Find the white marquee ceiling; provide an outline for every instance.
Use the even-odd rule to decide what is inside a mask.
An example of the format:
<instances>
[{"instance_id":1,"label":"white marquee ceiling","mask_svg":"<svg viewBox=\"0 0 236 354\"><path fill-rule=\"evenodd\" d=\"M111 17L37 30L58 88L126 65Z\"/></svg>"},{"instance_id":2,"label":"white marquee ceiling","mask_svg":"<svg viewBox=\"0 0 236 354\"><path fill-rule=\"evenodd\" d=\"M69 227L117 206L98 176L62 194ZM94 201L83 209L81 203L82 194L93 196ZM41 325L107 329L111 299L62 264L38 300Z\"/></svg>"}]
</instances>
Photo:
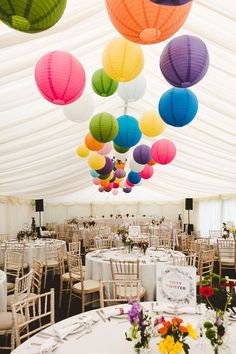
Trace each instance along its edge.
<instances>
[{"instance_id":1,"label":"white marquee ceiling","mask_svg":"<svg viewBox=\"0 0 236 354\"><path fill-rule=\"evenodd\" d=\"M90 82L92 73L101 66L101 59L103 48L109 40L118 35L110 22L105 9L104 0L68 0L67 9L62 19L50 30L34 35L20 33L0 24L0 146L0 195L8 195L37 198L62 196L76 192L89 186L91 182L87 162L76 157L75 150L87 132L88 122L78 124L67 120L63 114L61 107L55 106L44 100L38 92L34 82L34 67L37 61L43 54L53 50L63 50L71 52L81 61L85 68L87 76L86 92L92 92ZM191 89L197 94L200 105L197 117L189 126L182 128L168 128L162 136L173 140L177 147L177 157L171 165L156 167L155 177L143 183L146 188L168 198L201 197L213 195L236 193L236 108L235 104L236 30L235 21L236 5L234 0L195 0L189 18L177 35L186 33L198 36L207 44L210 55L210 68L205 78ZM128 109L128 113L138 118L143 111L156 107L160 95L170 87L161 74L158 63L164 43L150 46L143 46L145 57L145 67L143 73L147 80L147 91L143 99L131 105ZM93 94L96 104L96 112L107 111L117 116L123 114L123 103L117 94L109 98L101 98ZM99 199L101 194L94 188L94 199ZM151 145L151 140L142 140Z\"/></svg>"}]
</instances>

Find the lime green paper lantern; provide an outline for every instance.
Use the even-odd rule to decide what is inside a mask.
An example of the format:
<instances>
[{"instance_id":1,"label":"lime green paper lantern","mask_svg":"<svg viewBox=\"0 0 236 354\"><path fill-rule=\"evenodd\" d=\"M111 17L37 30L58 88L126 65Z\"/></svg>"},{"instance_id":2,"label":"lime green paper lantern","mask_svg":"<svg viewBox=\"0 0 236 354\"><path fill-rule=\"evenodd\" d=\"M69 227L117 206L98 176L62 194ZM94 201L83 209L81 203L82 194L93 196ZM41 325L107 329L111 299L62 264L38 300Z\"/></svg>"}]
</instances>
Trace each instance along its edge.
<instances>
[{"instance_id":1,"label":"lime green paper lantern","mask_svg":"<svg viewBox=\"0 0 236 354\"><path fill-rule=\"evenodd\" d=\"M103 97L107 97L113 95L116 91L118 87L118 82L110 78L103 69L100 69L95 72L94 73L92 77L92 87L95 93Z\"/></svg>"},{"instance_id":2,"label":"lime green paper lantern","mask_svg":"<svg viewBox=\"0 0 236 354\"><path fill-rule=\"evenodd\" d=\"M113 146L114 150L118 152L119 153L125 153L129 151L129 148L125 148L121 147L114 143L113 142Z\"/></svg>"},{"instance_id":3,"label":"lime green paper lantern","mask_svg":"<svg viewBox=\"0 0 236 354\"><path fill-rule=\"evenodd\" d=\"M93 136L93 138L100 142L106 143L107 142L111 141L115 138L118 133L119 128L118 125L116 118L112 115L108 113L104 112L103 112L96 115L91 119L89 127L91 135Z\"/></svg>"},{"instance_id":4,"label":"lime green paper lantern","mask_svg":"<svg viewBox=\"0 0 236 354\"><path fill-rule=\"evenodd\" d=\"M31 33L35 33L43 31L51 27L56 24L63 14L66 6L67 0L1 0L0 9L0 18L5 24L14 29L24 32Z\"/></svg>"}]
</instances>

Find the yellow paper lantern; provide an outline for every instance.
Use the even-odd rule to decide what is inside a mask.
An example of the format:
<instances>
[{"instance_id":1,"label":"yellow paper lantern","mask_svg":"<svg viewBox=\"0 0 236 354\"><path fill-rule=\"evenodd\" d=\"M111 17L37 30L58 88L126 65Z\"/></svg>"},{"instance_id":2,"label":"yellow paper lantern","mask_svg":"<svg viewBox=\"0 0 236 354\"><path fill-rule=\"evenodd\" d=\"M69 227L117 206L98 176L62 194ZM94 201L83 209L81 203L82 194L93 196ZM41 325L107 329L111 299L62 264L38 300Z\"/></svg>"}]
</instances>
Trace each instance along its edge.
<instances>
[{"instance_id":1,"label":"yellow paper lantern","mask_svg":"<svg viewBox=\"0 0 236 354\"><path fill-rule=\"evenodd\" d=\"M76 151L76 152L79 157L84 158L88 156L90 152L88 148L84 145L79 145Z\"/></svg>"},{"instance_id":2,"label":"yellow paper lantern","mask_svg":"<svg viewBox=\"0 0 236 354\"><path fill-rule=\"evenodd\" d=\"M88 158L88 162L89 166L93 169L98 170L104 167L106 162L106 161L105 157L97 153L92 153Z\"/></svg>"},{"instance_id":3,"label":"yellow paper lantern","mask_svg":"<svg viewBox=\"0 0 236 354\"><path fill-rule=\"evenodd\" d=\"M166 125L156 110L149 110L151 111L147 111L141 115L139 122L139 128L144 135L150 137L155 137L161 134L164 130L166 126Z\"/></svg>"},{"instance_id":4,"label":"yellow paper lantern","mask_svg":"<svg viewBox=\"0 0 236 354\"><path fill-rule=\"evenodd\" d=\"M139 75L143 68L144 64L144 58L142 50L140 46L123 38L116 38L111 41L106 47L103 53L103 65L106 72L112 79L121 82L126 82L135 79Z\"/></svg>"},{"instance_id":5,"label":"yellow paper lantern","mask_svg":"<svg viewBox=\"0 0 236 354\"><path fill-rule=\"evenodd\" d=\"M118 184L122 182L124 179L125 178L116 178L115 181L115 183L119 183Z\"/></svg>"}]
</instances>

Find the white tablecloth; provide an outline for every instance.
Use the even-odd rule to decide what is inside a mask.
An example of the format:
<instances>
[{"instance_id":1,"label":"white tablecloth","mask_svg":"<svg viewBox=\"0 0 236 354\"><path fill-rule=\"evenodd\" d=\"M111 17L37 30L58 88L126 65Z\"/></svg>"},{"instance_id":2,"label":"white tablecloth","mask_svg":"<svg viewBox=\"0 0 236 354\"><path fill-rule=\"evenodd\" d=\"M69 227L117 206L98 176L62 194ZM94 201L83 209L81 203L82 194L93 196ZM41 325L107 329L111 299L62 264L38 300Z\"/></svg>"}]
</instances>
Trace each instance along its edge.
<instances>
[{"instance_id":1,"label":"white tablecloth","mask_svg":"<svg viewBox=\"0 0 236 354\"><path fill-rule=\"evenodd\" d=\"M31 268L33 263L33 259L36 258L41 261L45 261L45 240L44 240L39 239L34 241L26 242L25 246L24 257L24 262L27 262ZM66 246L65 241L59 240L53 240L49 239L48 243L49 242L57 244L58 246L61 245L64 249L65 255L66 253ZM3 242L0 247L0 260L3 260L4 258L5 246Z\"/></svg>"},{"instance_id":2,"label":"white tablecloth","mask_svg":"<svg viewBox=\"0 0 236 354\"><path fill-rule=\"evenodd\" d=\"M117 318L110 321L103 322L94 310L85 313L84 315L89 319L99 320L93 327L92 332L86 334L79 338L80 333L70 334L63 343L58 343L58 348L52 353L59 354L63 354L67 353L72 354L134 354L133 343L125 340L125 332L129 330L130 326L128 320ZM39 353L42 343L45 345L45 343L50 337L52 339L55 334L55 329L65 329L79 321L82 315L74 316L58 323L43 331L43 332L48 334L48 338L38 335L36 335L21 345L11 353L13 354L35 354ZM190 354L214 354L209 341L205 339L194 341L188 338L187 342L191 345ZM202 324L204 319L204 315L199 315L183 314L185 315L178 315L184 320L184 324L191 323L195 329L199 329ZM236 338L234 334L236 327L236 322L232 322L228 331L231 350L231 354L235 353ZM150 354L154 354L159 353L157 346L159 338L155 337L150 340ZM114 306L103 309L105 314L114 311ZM152 305L149 303L141 303L145 308L150 309ZM172 315L164 315L165 319L168 320L175 316ZM226 354L230 354L229 350Z\"/></svg>"},{"instance_id":3,"label":"white tablecloth","mask_svg":"<svg viewBox=\"0 0 236 354\"><path fill-rule=\"evenodd\" d=\"M0 312L4 312L7 311L7 289L6 274L2 271L0 269Z\"/></svg>"},{"instance_id":4,"label":"white tablecloth","mask_svg":"<svg viewBox=\"0 0 236 354\"><path fill-rule=\"evenodd\" d=\"M167 263L172 264L172 253L176 256L184 256L182 252L172 251L167 255L163 250L153 250L149 248L145 256L138 253L133 252L129 254L125 254L125 250L121 249L107 250L101 252L101 250L88 253L85 260L86 268L85 279L102 280L111 280L112 278L109 259L130 260L136 260L138 257L140 260L140 269L142 286L146 289L146 298L149 302L155 299L156 283L156 268L159 262L163 262Z\"/></svg>"}]
</instances>

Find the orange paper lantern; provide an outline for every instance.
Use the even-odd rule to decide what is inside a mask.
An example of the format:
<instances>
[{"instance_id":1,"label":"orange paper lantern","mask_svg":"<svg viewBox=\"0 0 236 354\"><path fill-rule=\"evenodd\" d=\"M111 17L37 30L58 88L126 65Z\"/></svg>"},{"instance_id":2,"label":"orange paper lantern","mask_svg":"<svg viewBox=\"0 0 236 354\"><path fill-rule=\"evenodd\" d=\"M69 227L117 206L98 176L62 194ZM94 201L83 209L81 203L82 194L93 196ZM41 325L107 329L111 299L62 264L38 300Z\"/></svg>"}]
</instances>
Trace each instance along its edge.
<instances>
[{"instance_id":1,"label":"orange paper lantern","mask_svg":"<svg viewBox=\"0 0 236 354\"><path fill-rule=\"evenodd\" d=\"M181 28L185 21L190 11L193 2L189 2L183 5L177 6L165 6L157 4L149 0L106 0L107 11L114 26L125 38L136 43L143 44L152 44L161 42L169 38Z\"/></svg>"},{"instance_id":2,"label":"orange paper lantern","mask_svg":"<svg viewBox=\"0 0 236 354\"><path fill-rule=\"evenodd\" d=\"M93 138L93 136L89 133L88 133L85 138L85 144L89 150L94 151L98 151L103 148L105 144L100 142L99 142Z\"/></svg>"}]
</instances>

